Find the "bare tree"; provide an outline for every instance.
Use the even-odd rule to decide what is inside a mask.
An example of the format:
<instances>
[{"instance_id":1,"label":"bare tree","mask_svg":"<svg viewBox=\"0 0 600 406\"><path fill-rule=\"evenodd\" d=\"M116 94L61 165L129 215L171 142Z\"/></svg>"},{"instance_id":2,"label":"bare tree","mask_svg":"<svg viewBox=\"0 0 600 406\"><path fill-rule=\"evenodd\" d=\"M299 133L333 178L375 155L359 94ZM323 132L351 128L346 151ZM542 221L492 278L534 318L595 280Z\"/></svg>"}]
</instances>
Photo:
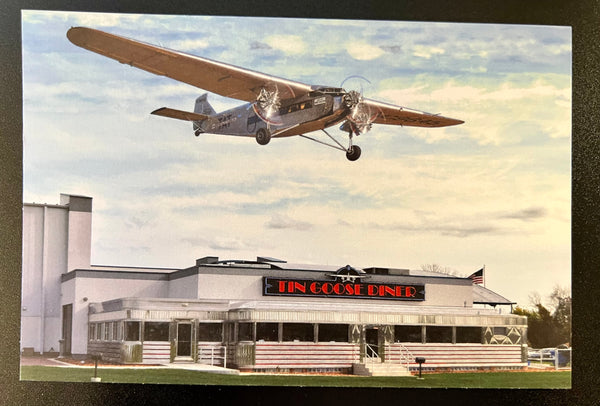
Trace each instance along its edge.
<instances>
[{"instance_id":1,"label":"bare tree","mask_svg":"<svg viewBox=\"0 0 600 406\"><path fill-rule=\"evenodd\" d=\"M454 269L450 268L451 267L442 266L438 264L422 264L421 266L421 270L425 271L438 273L453 276L463 277L463 275L462 275Z\"/></svg>"},{"instance_id":2,"label":"bare tree","mask_svg":"<svg viewBox=\"0 0 600 406\"><path fill-rule=\"evenodd\" d=\"M533 291L528 295L529 303L531 306L536 307L542 304L541 296L540 295L537 291Z\"/></svg>"}]
</instances>

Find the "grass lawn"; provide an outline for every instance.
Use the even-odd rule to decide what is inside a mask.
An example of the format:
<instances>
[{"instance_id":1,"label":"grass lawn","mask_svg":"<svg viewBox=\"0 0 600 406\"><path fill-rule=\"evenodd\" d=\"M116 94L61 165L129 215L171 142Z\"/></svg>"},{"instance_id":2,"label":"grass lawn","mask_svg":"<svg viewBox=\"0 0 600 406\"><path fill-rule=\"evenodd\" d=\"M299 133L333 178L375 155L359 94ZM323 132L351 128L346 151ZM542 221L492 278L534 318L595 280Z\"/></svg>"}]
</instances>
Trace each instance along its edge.
<instances>
[{"instance_id":1,"label":"grass lawn","mask_svg":"<svg viewBox=\"0 0 600 406\"><path fill-rule=\"evenodd\" d=\"M317 375L304 376L298 375L224 375L186 370L164 369L104 368L98 367L98 375L104 383L153 383L176 384L219 385L298 386L329 387L374 387L449 388L513 388L546 389L554 388L565 389L571 388L571 371L549 372L502 372L425 374L423 380L419 380L414 377L372 377ZM88 382L94 373L93 368L80 368L37 366L21 366L21 380L40 381Z\"/></svg>"}]
</instances>

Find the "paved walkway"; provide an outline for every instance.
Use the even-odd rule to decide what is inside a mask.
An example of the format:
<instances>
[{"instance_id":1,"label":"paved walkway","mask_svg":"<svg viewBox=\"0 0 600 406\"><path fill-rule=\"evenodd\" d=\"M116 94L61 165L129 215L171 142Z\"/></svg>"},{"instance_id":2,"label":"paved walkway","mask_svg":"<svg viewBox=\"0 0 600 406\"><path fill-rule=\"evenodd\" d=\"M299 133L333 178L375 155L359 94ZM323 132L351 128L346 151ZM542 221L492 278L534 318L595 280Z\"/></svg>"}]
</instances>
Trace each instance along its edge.
<instances>
[{"instance_id":1,"label":"paved walkway","mask_svg":"<svg viewBox=\"0 0 600 406\"><path fill-rule=\"evenodd\" d=\"M193 370L212 373L223 374L239 375L240 371L236 369L231 369L215 366L203 364L193 363L171 363L169 364L164 364L164 366L173 369L180 369Z\"/></svg>"},{"instance_id":2,"label":"paved walkway","mask_svg":"<svg viewBox=\"0 0 600 406\"><path fill-rule=\"evenodd\" d=\"M98 366L102 368L159 368L182 369L221 374L230 374L239 375L239 370L209 365L193 363L169 363L171 364L155 365L150 365L146 366L142 365L138 365L134 366L130 365L120 365L116 364L106 365L99 364ZM28 357L22 356L20 364L23 366L28 366L32 365L39 366L57 366L81 368L94 368L94 365L80 365L72 363L64 362L59 359L40 356L34 356Z\"/></svg>"},{"instance_id":3,"label":"paved walkway","mask_svg":"<svg viewBox=\"0 0 600 406\"><path fill-rule=\"evenodd\" d=\"M25 366L33 365L40 366L59 366L67 364L63 362L54 358L50 358L42 356L32 356L28 357L24 356L21 356L20 365Z\"/></svg>"}]
</instances>

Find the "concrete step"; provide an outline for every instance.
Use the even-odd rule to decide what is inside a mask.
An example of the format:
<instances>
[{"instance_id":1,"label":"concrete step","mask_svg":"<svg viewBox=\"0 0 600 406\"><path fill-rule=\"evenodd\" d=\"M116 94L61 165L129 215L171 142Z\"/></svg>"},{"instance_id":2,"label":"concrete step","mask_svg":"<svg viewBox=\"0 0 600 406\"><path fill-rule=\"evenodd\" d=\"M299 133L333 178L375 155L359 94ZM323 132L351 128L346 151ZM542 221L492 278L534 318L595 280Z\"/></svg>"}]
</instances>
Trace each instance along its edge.
<instances>
[{"instance_id":1,"label":"concrete step","mask_svg":"<svg viewBox=\"0 0 600 406\"><path fill-rule=\"evenodd\" d=\"M401 364L385 363L365 363L361 364L353 364L353 374L361 376L412 376L406 366Z\"/></svg>"}]
</instances>

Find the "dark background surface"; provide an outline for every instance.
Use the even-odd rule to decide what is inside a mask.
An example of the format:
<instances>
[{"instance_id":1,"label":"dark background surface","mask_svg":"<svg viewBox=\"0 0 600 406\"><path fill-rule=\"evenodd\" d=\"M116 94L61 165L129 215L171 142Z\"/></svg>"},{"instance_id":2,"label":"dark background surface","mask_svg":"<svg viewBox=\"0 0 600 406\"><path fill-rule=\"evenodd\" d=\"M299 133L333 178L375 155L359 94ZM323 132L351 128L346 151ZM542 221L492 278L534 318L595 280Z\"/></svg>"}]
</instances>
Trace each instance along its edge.
<instances>
[{"instance_id":1,"label":"dark background surface","mask_svg":"<svg viewBox=\"0 0 600 406\"><path fill-rule=\"evenodd\" d=\"M232 404L370 404L385 403L420 405L424 404L539 405L568 404L593 405L600 399L598 335L600 330L597 294L600 277L600 170L599 126L600 38L600 2L593 0L570 1L514 0L495 2L488 0L355 1L337 2L287 0L255 2L237 0L225 2L198 0L191 2L91 0L22 1L4 0L0 5L0 78L2 99L0 107L0 268L2 278L0 284L0 404L72 405L105 404L169 404L182 402ZM476 22L572 26L573 40L572 234L572 288L574 315L573 340L573 390L495 390L368 389L224 387L102 384L73 384L53 382L19 382L19 338L21 274L22 172L21 9L134 13L263 16L456 22Z\"/></svg>"}]
</instances>

